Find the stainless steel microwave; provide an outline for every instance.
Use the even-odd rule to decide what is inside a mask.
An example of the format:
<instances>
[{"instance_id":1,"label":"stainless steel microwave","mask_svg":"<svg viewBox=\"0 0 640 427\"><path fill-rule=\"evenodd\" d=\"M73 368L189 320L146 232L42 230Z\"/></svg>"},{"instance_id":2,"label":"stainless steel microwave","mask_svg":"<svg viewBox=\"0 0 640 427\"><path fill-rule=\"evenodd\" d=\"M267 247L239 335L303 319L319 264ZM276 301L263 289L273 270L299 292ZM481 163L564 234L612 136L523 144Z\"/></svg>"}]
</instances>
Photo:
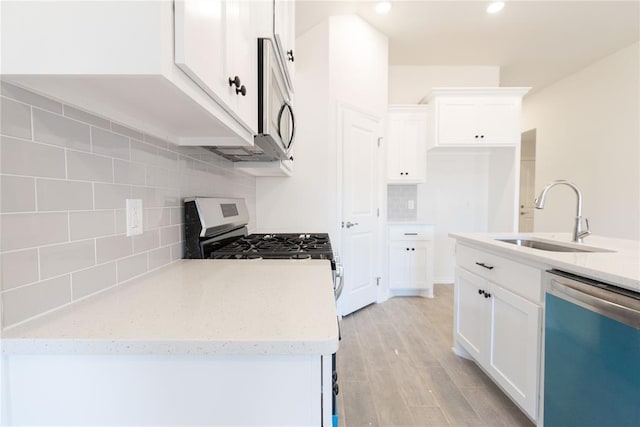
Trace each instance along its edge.
<instances>
[{"instance_id":1,"label":"stainless steel microwave","mask_svg":"<svg viewBox=\"0 0 640 427\"><path fill-rule=\"evenodd\" d=\"M292 104L281 64L277 57L278 51L272 40L267 38L259 38L258 43L258 133L255 138L256 144L262 145L260 140L265 138L267 143L273 145L275 150L279 153L278 159L288 159L290 150L295 138L295 117Z\"/></svg>"},{"instance_id":2,"label":"stainless steel microwave","mask_svg":"<svg viewBox=\"0 0 640 427\"><path fill-rule=\"evenodd\" d=\"M295 117L291 99L286 83L281 63L278 59L278 51L273 41L268 38L258 38L258 114L257 133L254 137L254 146L244 147L209 147L213 152L233 161L264 161L287 160L291 158L291 149L295 136Z\"/></svg>"}]
</instances>

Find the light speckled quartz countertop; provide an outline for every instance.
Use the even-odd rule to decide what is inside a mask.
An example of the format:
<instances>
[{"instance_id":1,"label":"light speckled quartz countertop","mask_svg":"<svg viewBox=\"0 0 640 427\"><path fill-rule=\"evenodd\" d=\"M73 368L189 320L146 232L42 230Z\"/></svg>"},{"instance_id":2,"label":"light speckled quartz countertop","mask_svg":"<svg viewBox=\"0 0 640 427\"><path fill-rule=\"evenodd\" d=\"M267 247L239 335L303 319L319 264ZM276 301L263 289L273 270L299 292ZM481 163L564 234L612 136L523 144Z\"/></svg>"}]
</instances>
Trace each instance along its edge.
<instances>
[{"instance_id":1,"label":"light speckled quartz countertop","mask_svg":"<svg viewBox=\"0 0 640 427\"><path fill-rule=\"evenodd\" d=\"M492 251L543 264L547 266L597 280L610 283L633 291L640 292L640 241L610 238L598 236L589 236L585 239L583 244L571 243L571 233L452 233L449 235L462 243L466 243L492 250ZM595 248L603 248L614 252L553 252L518 246L493 239L497 237L501 238L514 237L532 237L551 242L560 242L578 247Z\"/></svg>"},{"instance_id":2,"label":"light speckled quartz countertop","mask_svg":"<svg viewBox=\"0 0 640 427\"><path fill-rule=\"evenodd\" d=\"M338 349L338 330L331 269L328 260L182 260L151 274L116 287L21 325L2 331L3 353L42 354L188 354L202 355L223 354L319 354L330 355Z\"/></svg>"}]
</instances>

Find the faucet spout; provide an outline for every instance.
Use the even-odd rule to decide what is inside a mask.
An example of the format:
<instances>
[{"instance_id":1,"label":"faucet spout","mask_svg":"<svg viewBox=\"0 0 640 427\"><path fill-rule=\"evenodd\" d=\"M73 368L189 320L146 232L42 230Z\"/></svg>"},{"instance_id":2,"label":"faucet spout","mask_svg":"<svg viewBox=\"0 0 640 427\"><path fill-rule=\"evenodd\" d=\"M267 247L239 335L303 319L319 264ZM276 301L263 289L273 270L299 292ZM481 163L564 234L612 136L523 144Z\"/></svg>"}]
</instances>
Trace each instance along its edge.
<instances>
[{"instance_id":1,"label":"faucet spout","mask_svg":"<svg viewBox=\"0 0 640 427\"><path fill-rule=\"evenodd\" d=\"M573 189L577 196L576 215L573 233L573 241L581 243L583 242L583 238L591 234L589 230L589 224L588 219L582 217L582 193L576 185L566 180L555 180L545 186L539 196L534 201L536 209L543 209L547 194L550 189L558 185L566 185ZM587 228L583 227L583 220L584 220Z\"/></svg>"}]
</instances>

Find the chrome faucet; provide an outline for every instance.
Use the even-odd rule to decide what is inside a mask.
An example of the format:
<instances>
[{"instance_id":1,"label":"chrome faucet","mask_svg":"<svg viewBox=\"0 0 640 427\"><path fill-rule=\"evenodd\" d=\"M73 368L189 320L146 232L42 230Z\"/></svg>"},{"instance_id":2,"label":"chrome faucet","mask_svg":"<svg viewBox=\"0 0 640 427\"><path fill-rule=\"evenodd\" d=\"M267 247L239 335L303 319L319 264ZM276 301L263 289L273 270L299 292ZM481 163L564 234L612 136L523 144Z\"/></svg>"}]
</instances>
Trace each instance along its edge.
<instances>
[{"instance_id":1,"label":"chrome faucet","mask_svg":"<svg viewBox=\"0 0 640 427\"><path fill-rule=\"evenodd\" d=\"M554 186L562 184L569 186L574 190L577 196L577 210L573 234L573 241L575 242L582 243L584 238L591 234L589 230L589 223L588 219L582 217L582 194L576 185L566 180L554 180L546 186L544 188L540 194L535 200L535 209L544 209L545 198L548 192ZM583 218L586 226L586 230L583 226Z\"/></svg>"}]
</instances>

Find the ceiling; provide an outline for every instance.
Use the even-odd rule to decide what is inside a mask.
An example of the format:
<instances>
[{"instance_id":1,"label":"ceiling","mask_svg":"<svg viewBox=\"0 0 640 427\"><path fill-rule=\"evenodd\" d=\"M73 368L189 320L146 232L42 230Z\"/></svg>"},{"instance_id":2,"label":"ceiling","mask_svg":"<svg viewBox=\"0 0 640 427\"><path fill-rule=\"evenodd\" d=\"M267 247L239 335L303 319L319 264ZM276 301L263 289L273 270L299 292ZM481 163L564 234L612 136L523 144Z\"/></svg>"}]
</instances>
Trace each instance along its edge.
<instances>
[{"instance_id":1,"label":"ceiling","mask_svg":"<svg viewBox=\"0 0 640 427\"><path fill-rule=\"evenodd\" d=\"M474 66L481 65L500 66L501 86L531 86L535 90L553 83L618 50L640 40L640 0L622 1L537 1L514 0L507 1L504 9L496 15L488 15L485 10L490 1L426 1L392 1L392 10L386 15L377 15L374 10L375 2L365 0L355 1L319 1L297 0L296 5L296 34L300 35L331 15L356 14L389 37L389 65L445 65Z\"/></svg>"}]
</instances>

